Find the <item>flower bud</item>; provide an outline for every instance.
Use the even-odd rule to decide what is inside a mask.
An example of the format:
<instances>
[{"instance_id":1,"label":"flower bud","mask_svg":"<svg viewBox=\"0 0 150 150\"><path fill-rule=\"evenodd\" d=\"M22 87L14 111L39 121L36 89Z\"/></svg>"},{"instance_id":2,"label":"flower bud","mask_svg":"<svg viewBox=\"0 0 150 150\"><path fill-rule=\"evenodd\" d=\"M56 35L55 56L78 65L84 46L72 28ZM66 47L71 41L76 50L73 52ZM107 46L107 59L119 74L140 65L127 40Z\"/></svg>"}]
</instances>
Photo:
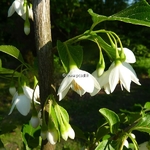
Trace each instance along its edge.
<instances>
[{"instance_id":1,"label":"flower bud","mask_svg":"<svg viewBox=\"0 0 150 150\"><path fill-rule=\"evenodd\" d=\"M60 125L60 132L62 137L66 142L68 138L68 133L66 128L63 123Z\"/></svg>"},{"instance_id":2,"label":"flower bud","mask_svg":"<svg viewBox=\"0 0 150 150\"><path fill-rule=\"evenodd\" d=\"M41 137L44 141L47 137L47 131L45 131L41 130Z\"/></svg>"},{"instance_id":3,"label":"flower bud","mask_svg":"<svg viewBox=\"0 0 150 150\"><path fill-rule=\"evenodd\" d=\"M10 87L9 90L9 92L13 97L16 92L16 88L14 87Z\"/></svg>"},{"instance_id":4,"label":"flower bud","mask_svg":"<svg viewBox=\"0 0 150 150\"><path fill-rule=\"evenodd\" d=\"M30 23L28 18L26 18L24 25L24 32L27 36L30 32Z\"/></svg>"},{"instance_id":5,"label":"flower bud","mask_svg":"<svg viewBox=\"0 0 150 150\"><path fill-rule=\"evenodd\" d=\"M105 68L103 67L99 67L101 68L97 68L97 76L100 77L103 73Z\"/></svg>"},{"instance_id":6,"label":"flower bud","mask_svg":"<svg viewBox=\"0 0 150 150\"><path fill-rule=\"evenodd\" d=\"M127 140L125 140L123 145L127 148L129 148L129 144Z\"/></svg>"},{"instance_id":7,"label":"flower bud","mask_svg":"<svg viewBox=\"0 0 150 150\"><path fill-rule=\"evenodd\" d=\"M47 140L53 145L55 145L57 143L58 139L58 133L56 129L54 128L52 129L50 129L47 133Z\"/></svg>"},{"instance_id":8,"label":"flower bud","mask_svg":"<svg viewBox=\"0 0 150 150\"><path fill-rule=\"evenodd\" d=\"M31 121L30 119L30 123L33 128L37 128L39 126L40 122L39 118L36 116L32 116Z\"/></svg>"},{"instance_id":9,"label":"flower bud","mask_svg":"<svg viewBox=\"0 0 150 150\"><path fill-rule=\"evenodd\" d=\"M74 139L75 137L75 133L71 126L70 125L69 123L68 126L68 134L69 138Z\"/></svg>"}]
</instances>

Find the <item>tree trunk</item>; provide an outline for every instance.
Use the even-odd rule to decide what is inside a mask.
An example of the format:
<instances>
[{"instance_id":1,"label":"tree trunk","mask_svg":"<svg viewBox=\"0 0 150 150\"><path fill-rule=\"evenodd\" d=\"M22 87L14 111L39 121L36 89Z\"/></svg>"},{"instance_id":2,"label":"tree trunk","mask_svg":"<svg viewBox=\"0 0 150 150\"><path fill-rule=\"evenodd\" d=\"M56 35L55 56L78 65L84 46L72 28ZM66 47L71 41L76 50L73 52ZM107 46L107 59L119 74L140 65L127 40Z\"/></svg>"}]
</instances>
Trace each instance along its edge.
<instances>
[{"instance_id":1,"label":"tree trunk","mask_svg":"<svg viewBox=\"0 0 150 150\"><path fill-rule=\"evenodd\" d=\"M54 91L52 87L53 83L53 63L52 44L51 28L50 17L50 0L33 0L33 8L34 22L35 34L36 50L37 48L38 61L39 75L38 80L39 78L40 93L41 107L43 108L44 105L47 98L50 94L54 93ZM43 140L42 143L41 150L54 150L55 148L55 146L51 145L47 140Z\"/></svg>"}]
</instances>

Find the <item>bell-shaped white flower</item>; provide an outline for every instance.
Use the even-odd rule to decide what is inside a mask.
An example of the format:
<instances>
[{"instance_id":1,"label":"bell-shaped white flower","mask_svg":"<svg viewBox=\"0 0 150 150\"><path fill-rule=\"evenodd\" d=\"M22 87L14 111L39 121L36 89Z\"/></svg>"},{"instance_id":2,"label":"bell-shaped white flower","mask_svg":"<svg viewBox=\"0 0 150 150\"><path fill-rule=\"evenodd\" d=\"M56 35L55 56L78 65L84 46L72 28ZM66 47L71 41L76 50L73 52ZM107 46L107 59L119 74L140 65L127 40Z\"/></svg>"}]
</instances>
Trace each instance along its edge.
<instances>
[{"instance_id":1,"label":"bell-shaped white flower","mask_svg":"<svg viewBox=\"0 0 150 150\"><path fill-rule=\"evenodd\" d=\"M11 111L10 109L9 115L10 115L15 107L15 105L17 109L22 115L26 116L29 112L31 107L31 100L24 94L23 93L19 94L18 93L17 91L13 97Z\"/></svg>"},{"instance_id":2,"label":"bell-shaped white flower","mask_svg":"<svg viewBox=\"0 0 150 150\"><path fill-rule=\"evenodd\" d=\"M33 101L31 101L33 97L33 92L34 94L34 102L38 103L39 104L41 103L36 100L37 99L39 98L39 86L36 87L35 92L34 91L34 90L27 86L22 86L22 90L24 90L20 93L16 92L15 93L14 95L15 88L13 89L11 89L9 90L13 96L12 102L12 106L10 111L9 114L9 116L12 112L15 106L16 106L18 110L22 115L26 116L29 112L31 107L31 102Z\"/></svg>"},{"instance_id":3,"label":"bell-shaped white flower","mask_svg":"<svg viewBox=\"0 0 150 150\"><path fill-rule=\"evenodd\" d=\"M12 16L15 12L25 20L26 18L26 10L24 8L23 3L24 5L24 0L15 0L10 7L8 11L8 17ZM33 15L32 8L28 6L28 11L29 15L28 13L29 18L33 19Z\"/></svg>"},{"instance_id":4,"label":"bell-shaped white flower","mask_svg":"<svg viewBox=\"0 0 150 150\"><path fill-rule=\"evenodd\" d=\"M65 96L69 90L71 88L81 96L87 92L89 93L93 96L99 92L100 88L100 86L96 79L90 74L88 72L81 70L77 68L73 69L71 69L69 73L67 75L63 80L58 90L59 100L62 100Z\"/></svg>"},{"instance_id":5,"label":"bell-shaped white flower","mask_svg":"<svg viewBox=\"0 0 150 150\"><path fill-rule=\"evenodd\" d=\"M117 64L119 65L115 65L115 63L112 63L112 64L108 70L99 78L99 82L102 87L104 87L104 88L107 92L105 93L109 93L109 89L111 93L113 92L117 84L120 82L121 87L123 90L123 86L129 93L130 91L130 87L131 81L132 81L137 84L140 85L139 80L137 77L137 76L134 70L131 65L125 62L121 63Z\"/></svg>"},{"instance_id":6,"label":"bell-shaped white flower","mask_svg":"<svg viewBox=\"0 0 150 150\"><path fill-rule=\"evenodd\" d=\"M132 81L137 84L140 85L139 80L134 70L130 64L127 63L134 63L136 60L134 55L133 52L126 48L124 48L124 53L126 57L126 58L125 62L118 61L118 63L116 64L113 62L107 71L106 71L101 75L103 76L98 77L95 70L92 75L93 75L97 80L102 88L103 87L106 93L109 94L113 92L117 84L120 83L121 87L122 91L123 90L123 86L129 93L130 91L130 87L131 81Z\"/></svg>"}]
</instances>

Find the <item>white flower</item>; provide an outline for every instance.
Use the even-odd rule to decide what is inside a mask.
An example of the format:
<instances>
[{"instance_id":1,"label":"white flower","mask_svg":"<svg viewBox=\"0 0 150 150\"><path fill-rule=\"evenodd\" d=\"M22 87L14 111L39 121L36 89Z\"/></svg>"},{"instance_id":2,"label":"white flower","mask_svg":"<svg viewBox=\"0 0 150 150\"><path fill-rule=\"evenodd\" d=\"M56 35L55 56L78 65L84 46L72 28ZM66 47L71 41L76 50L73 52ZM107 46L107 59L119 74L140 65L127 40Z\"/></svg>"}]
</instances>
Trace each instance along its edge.
<instances>
[{"instance_id":1,"label":"white flower","mask_svg":"<svg viewBox=\"0 0 150 150\"><path fill-rule=\"evenodd\" d=\"M122 90L124 86L124 88L129 92L130 92L130 87L131 81L135 82L136 84L140 85L139 80L137 77L135 72L131 65L125 62L119 64L116 66L113 62L109 69L105 72L104 73L99 79L100 80L98 80L101 86L105 88L106 93L113 92L117 84L120 82L121 88Z\"/></svg>"},{"instance_id":2,"label":"white flower","mask_svg":"<svg viewBox=\"0 0 150 150\"><path fill-rule=\"evenodd\" d=\"M14 96L13 94L12 104L11 111L10 109L9 115L11 114L15 106L16 106L18 110L21 114L25 116L29 113L31 106L31 102L33 95L34 92L34 101L39 104L41 103L35 100L39 98L39 86L36 87L35 92L34 91L34 90L27 86L22 86L23 92L22 94L18 94L18 92L15 92Z\"/></svg>"},{"instance_id":3,"label":"white flower","mask_svg":"<svg viewBox=\"0 0 150 150\"><path fill-rule=\"evenodd\" d=\"M27 86L22 86L24 93L31 101L33 97L33 92L34 94L34 102L38 103L39 104L41 103L36 100L39 99L39 86L36 86L35 91L29 87Z\"/></svg>"},{"instance_id":4,"label":"white flower","mask_svg":"<svg viewBox=\"0 0 150 150\"><path fill-rule=\"evenodd\" d=\"M20 16L25 20L26 18L26 11L25 11L23 6L24 2L24 0L15 0L10 7L8 11L8 17L12 16L16 10L16 13ZM32 9L33 8L29 7L28 6L29 18L33 19L33 14Z\"/></svg>"},{"instance_id":5,"label":"white flower","mask_svg":"<svg viewBox=\"0 0 150 150\"><path fill-rule=\"evenodd\" d=\"M101 75L103 76L98 77L96 71L94 71L92 75L96 78L99 83L101 87L103 87L106 93L109 94L113 92L117 84L120 83L121 87L122 91L123 90L123 86L129 93L130 91L130 87L131 81L135 82L136 84L140 85L139 80L134 70L131 65L126 62L133 63L136 61L133 52L128 49L124 48L124 51L126 58L125 62L118 62L117 66L114 62L113 62L107 71L106 71Z\"/></svg>"},{"instance_id":6,"label":"white flower","mask_svg":"<svg viewBox=\"0 0 150 150\"><path fill-rule=\"evenodd\" d=\"M59 100L62 100L65 96L69 90L71 88L81 96L87 92L91 94L93 96L99 92L100 88L99 83L97 81L92 75L85 71L81 70L77 68L71 70L70 71L67 75L63 80L58 90Z\"/></svg>"},{"instance_id":7,"label":"white flower","mask_svg":"<svg viewBox=\"0 0 150 150\"><path fill-rule=\"evenodd\" d=\"M57 130L53 128L53 129L47 132L47 140L53 145L55 145L57 143L58 139L58 135Z\"/></svg>"},{"instance_id":8,"label":"white flower","mask_svg":"<svg viewBox=\"0 0 150 150\"><path fill-rule=\"evenodd\" d=\"M10 115L12 112L15 106L16 106L16 107L21 114L25 116L29 113L31 105L31 100L24 94L18 94L18 92L16 92L13 98L12 102L12 106L10 111L8 115Z\"/></svg>"},{"instance_id":9,"label":"white flower","mask_svg":"<svg viewBox=\"0 0 150 150\"><path fill-rule=\"evenodd\" d=\"M40 123L40 118L39 120L38 116L32 116L30 120L30 124L31 124L33 128L37 128L38 127Z\"/></svg>"}]
</instances>

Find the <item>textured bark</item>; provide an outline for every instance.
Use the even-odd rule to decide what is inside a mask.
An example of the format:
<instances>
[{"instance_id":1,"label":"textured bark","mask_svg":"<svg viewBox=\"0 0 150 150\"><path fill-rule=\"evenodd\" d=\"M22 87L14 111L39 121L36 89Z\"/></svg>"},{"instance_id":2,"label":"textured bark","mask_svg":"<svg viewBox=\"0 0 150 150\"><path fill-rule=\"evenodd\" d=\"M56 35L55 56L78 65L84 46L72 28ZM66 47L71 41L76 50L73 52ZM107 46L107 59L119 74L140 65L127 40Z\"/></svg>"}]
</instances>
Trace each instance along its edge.
<instances>
[{"instance_id":1,"label":"textured bark","mask_svg":"<svg viewBox=\"0 0 150 150\"><path fill-rule=\"evenodd\" d=\"M47 98L50 94L54 93L54 91L51 85L53 85L53 63L52 44L51 30L50 15L50 0L33 0L33 9L34 19L35 35L35 39L37 51L38 59L39 75L38 80L39 78L40 94L41 105L43 109L43 107ZM54 150L55 148L56 147L52 145L46 140L45 139L42 143L42 145L41 150Z\"/></svg>"}]
</instances>

